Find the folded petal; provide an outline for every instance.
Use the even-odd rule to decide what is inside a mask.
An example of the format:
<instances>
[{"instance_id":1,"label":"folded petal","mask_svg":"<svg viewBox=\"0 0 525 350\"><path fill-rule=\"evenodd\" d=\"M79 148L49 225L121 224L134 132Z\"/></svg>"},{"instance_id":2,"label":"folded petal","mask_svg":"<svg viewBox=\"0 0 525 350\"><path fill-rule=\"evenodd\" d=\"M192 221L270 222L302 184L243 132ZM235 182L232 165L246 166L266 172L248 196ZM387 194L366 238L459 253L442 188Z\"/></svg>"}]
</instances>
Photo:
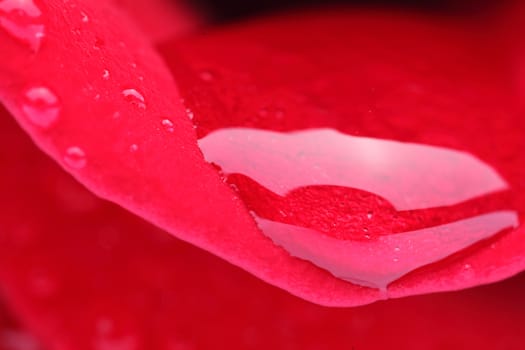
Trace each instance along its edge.
<instances>
[{"instance_id":1,"label":"folded petal","mask_svg":"<svg viewBox=\"0 0 525 350\"><path fill-rule=\"evenodd\" d=\"M189 349L255 349L282 348L311 350L320 348L341 349L358 348L383 349L393 345L405 349L473 348L478 349L522 349L522 321L525 305L523 295L524 275L495 285L458 292L421 296L389 301L352 309L325 308L304 301L259 280L208 253L184 243L157 229L122 209L94 196L35 148L29 139L2 111L0 121L1 209L0 232L0 283L7 302L20 319L43 343L45 349L70 350L97 349L153 349L158 350ZM10 344L30 339L26 332L7 333ZM4 350L34 349L9 347ZM18 152L3 152L7 149Z\"/></svg>"},{"instance_id":2,"label":"folded petal","mask_svg":"<svg viewBox=\"0 0 525 350\"><path fill-rule=\"evenodd\" d=\"M516 97L514 52L507 47L494 18L455 18L339 9L331 11L294 14L238 25L182 42L162 45L161 49L170 65L194 121L205 157L217 166L256 216L260 227L278 244L305 262L280 262L281 273L289 276L288 287L317 273L312 263L344 279L388 289L388 297L456 289L496 281L523 270L524 227L518 223L524 216L525 127ZM376 237L378 243L370 243L373 230L394 234ZM320 276L315 284L327 291ZM327 180L334 188L313 187L325 184ZM497 176L488 181L488 172ZM434 146L423 151L421 145Z\"/></svg>"},{"instance_id":3,"label":"folded petal","mask_svg":"<svg viewBox=\"0 0 525 350\"><path fill-rule=\"evenodd\" d=\"M379 90L386 88L394 94L386 94L381 107L401 113L413 113L415 108L427 108L424 92L417 107L412 104L414 96L392 89L391 83L415 77L388 65L393 62L404 67L415 52L423 52L425 59L439 53L464 57L456 64L448 59L434 70L435 59L422 63L423 85L429 84L439 92L428 96L437 97L438 108L427 114L427 118L437 113L474 117L478 113L496 112L508 121L494 126L506 130L515 118L511 112L492 109L507 102L494 87L500 87L497 71L475 77L497 58L490 55L462 75L462 70L471 63L462 48L471 38L458 29L440 31L441 22L427 26L422 20L402 17L393 21L387 17L359 20L349 12L291 17L273 21L256 23L245 31L238 28L180 45L168 57L191 111L186 110L168 71L144 38L106 3L79 1L50 1L45 3L26 2L23 9L2 8L1 50L11 59L0 67L0 99L38 145L93 192L124 207L182 239L201 247L296 295L321 304L345 306L365 304L384 297L380 290L349 283L310 263L291 256L261 233L243 202L223 181L215 169L203 160L190 117L196 114L198 123L207 117L210 125L225 125L261 108L261 94L249 84L260 79L269 95L276 94L276 99L294 117L285 119L295 124L304 106L317 98L337 111L347 111L359 105L359 93L349 100L335 92L348 77L330 71L330 67L347 67L349 62L379 72ZM523 244L519 229L502 236L497 249L481 249L468 256L469 270L465 272L466 261L461 259L407 276L390 287L392 297L466 287L507 277L523 269L521 255ZM357 36L356 49L339 51L341 35L345 36L349 28L356 33L368 28L370 37ZM482 98L487 104L470 110L449 100L454 96ZM305 73L325 77L303 95L296 93ZM437 45L425 45L420 35L414 48L404 37L420 30L428 37L438 37ZM459 95L448 90L456 86L447 78L459 74L461 84L474 78L474 86L459 84ZM509 130L510 148L521 146L519 129ZM519 187L520 169L512 168L504 177ZM204 86L215 73L225 76L224 85ZM315 120L326 112L316 104L317 113L309 111L304 121ZM313 52L321 61L314 65L303 59ZM266 57L276 58L269 70L263 69ZM399 55L388 56L397 49L397 44L409 51ZM320 29L304 40L304 28ZM380 57L370 65L366 63L370 57ZM486 78L492 83L487 86L480 81ZM405 88L417 94L412 85ZM497 159L503 155L489 153ZM250 56L258 59L243 61ZM363 52L354 57L353 52Z\"/></svg>"}]
</instances>

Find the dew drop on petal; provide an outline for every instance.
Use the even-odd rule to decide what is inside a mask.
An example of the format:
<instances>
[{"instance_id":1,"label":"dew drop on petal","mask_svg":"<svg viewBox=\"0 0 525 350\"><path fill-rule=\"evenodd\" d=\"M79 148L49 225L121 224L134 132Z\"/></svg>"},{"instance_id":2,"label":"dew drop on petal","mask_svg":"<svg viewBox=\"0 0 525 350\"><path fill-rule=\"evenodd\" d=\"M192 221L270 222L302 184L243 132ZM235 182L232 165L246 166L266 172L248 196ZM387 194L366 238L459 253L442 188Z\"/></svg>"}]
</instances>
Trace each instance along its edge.
<instances>
[{"instance_id":1,"label":"dew drop on petal","mask_svg":"<svg viewBox=\"0 0 525 350\"><path fill-rule=\"evenodd\" d=\"M102 78L105 80L109 80L110 76L110 73L108 69L104 69L103 71Z\"/></svg>"},{"instance_id":2,"label":"dew drop on petal","mask_svg":"<svg viewBox=\"0 0 525 350\"><path fill-rule=\"evenodd\" d=\"M144 96L135 89L131 88L130 89L126 89L122 91L122 93L127 101L128 101L138 106L138 107L142 109L146 109L146 106Z\"/></svg>"},{"instance_id":3,"label":"dew drop on petal","mask_svg":"<svg viewBox=\"0 0 525 350\"><path fill-rule=\"evenodd\" d=\"M89 22L89 18L86 13L82 12L81 11L82 21L83 23L87 23Z\"/></svg>"},{"instance_id":4,"label":"dew drop on petal","mask_svg":"<svg viewBox=\"0 0 525 350\"><path fill-rule=\"evenodd\" d=\"M139 147L138 146L137 144L131 144L129 148L130 152L134 153L135 152L137 151Z\"/></svg>"},{"instance_id":5,"label":"dew drop on petal","mask_svg":"<svg viewBox=\"0 0 525 350\"><path fill-rule=\"evenodd\" d=\"M187 108L186 109L186 113L189 119L192 120L194 119L194 114L191 109Z\"/></svg>"},{"instance_id":6,"label":"dew drop on petal","mask_svg":"<svg viewBox=\"0 0 525 350\"><path fill-rule=\"evenodd\" d=\"M24 15L28 17L36 18L41 16L41 10L35 5L34 1L30 0L4 0L0 2L0 11L8 13L16 13Z\"/></svg>"},{"instance_id":7,"label":"dew drop on petal","mask_svg":"<svg viewBox=\"0 0 525 350\"><path fill-rule=\"evenodd\" d=\"M165 127L168 132L173 133L174 131L174 125L172 121L168 119L163 119L161 122L161 124Z\"/></svg>"},{"instance_id":8,"label":"dew drop on petal","mask_svg":"<svg viewBox=\"0 0 525 350\"><path fill-rule=\"evenodd\" d=\"M61 108L57 97L49 88L42 86L37 86L29 89L25 92L21 108L27 118L32 124L42 128L49 128L56 122L59 116Z\"/></svg>"},{"instance_id":9,"label":"dew drop on petal","mask_svg":"<svg viewBox=\"0 0 525 350\"><path fill-rule=\"evenodd\" d=\"M45 35L45 26L41 19L41 11L32 0L4 0L0 2L0 26L12 36L21 41L29 45L34 52L38 51L41 45L41 42Z\"/></svg>"},{"instance_id":10,"label":"dew drop on petal","mask_svg":"<svg viewBox=\"0 0 525 350\"><path fill-rule=\"evenodd\" d=\"M76 146L72 146L67 149L64 157L64 161L66 165L72 168L77 169L81 169L85 167L87 163L87 161L85 153L81 148Z\"/></svg>"}]
</instances>

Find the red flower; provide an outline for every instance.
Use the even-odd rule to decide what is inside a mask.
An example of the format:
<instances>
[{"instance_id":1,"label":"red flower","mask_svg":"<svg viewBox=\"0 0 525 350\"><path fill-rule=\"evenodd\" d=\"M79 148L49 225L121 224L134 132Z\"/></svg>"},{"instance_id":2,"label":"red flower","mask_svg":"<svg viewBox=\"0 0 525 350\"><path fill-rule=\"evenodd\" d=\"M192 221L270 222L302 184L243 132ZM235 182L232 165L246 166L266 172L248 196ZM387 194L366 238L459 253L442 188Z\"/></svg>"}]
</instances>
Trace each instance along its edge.
<instances>
[{"instance_id":1,"label":"red flower","mask_svg":"<svg viewBox=\"0 0 525 350\"><path fill-rule=\"evenodd\" d=\"M188 35L199 21L185 8L166 10L162 2L121 2L121 10L103 1L40 1L0 0L0 99L3 103L1 150L0 284L6 306L19 322L48 349L84 349L337 348L520 348L523 277L459 292L404 298L351 309L333 309L314 305L286 293L326 306L358 306L382 299L462 289L505 279L523 270L525 190L525 130L519 100L522 47L507 38L521 29L506 7L473 16L447 17L342 7L285 14ZM30 348L35 344L6 318L1 324L0 345ZM268 284L172 236L206 250L264 280ZM350 146L354 159L332 152ZM125 16L130 13L146 36ZM296 161L306 151L308 162Z\"/></svg>"}]
</instances>

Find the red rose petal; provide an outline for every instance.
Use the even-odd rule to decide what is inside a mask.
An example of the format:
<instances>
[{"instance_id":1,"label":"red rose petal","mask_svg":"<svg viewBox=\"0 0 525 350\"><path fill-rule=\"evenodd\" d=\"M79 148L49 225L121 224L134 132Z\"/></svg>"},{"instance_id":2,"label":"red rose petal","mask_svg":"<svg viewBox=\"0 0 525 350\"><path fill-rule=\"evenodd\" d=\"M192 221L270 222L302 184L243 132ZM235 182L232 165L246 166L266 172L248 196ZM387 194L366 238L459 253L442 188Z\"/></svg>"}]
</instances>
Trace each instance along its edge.
<instances>
[{"instance_id":1,"label":"red rose petal","mask_svg":"<svg viewBox=\"0 0 525 350\"><path fill-rule=\"evenodd\" d=\"M207 253L175 239L119 208L95 197L38 151L13 121L0 110L0 190L3 195L0 204L0 283L7 300L32 331L42 339L46 349L68 350L99 349L149 349L162 350L185 349L292 349L311 350L323 348L338 350L399 348L436 350L446 348L501 349L522 349L525 275L494 285L460 292L422 296L389 301L352 309L326 308L311 304L263 282Z\"/></svg>"},{"instance_id":2,"label":"red rose petal","mask_svg":"<svg viewBox=\"0 0 525 350\"><path fill-rule=\"evenodd\" d=\"M204 161L197 145L193 127L179 101L179 97L166 69L139 34L126 26L126 22L105 5L91 2L71 1L66 4L51 2L39 4L42 14L36 21L46 28L39 52L32 53L26 42L5 31L1 31L1 50L13 58L0 67L0 95L4 103L39 146L71 172L83 183L100 196L110 199L184 239L241 266L264 279L312 300L325 303L354 305L370 302L377 298L378 292L355 286L337 279L315 268L298 279L292 273L304 263L290 259L286 252L278 248L256 228L255 224L243 205L222 181L214 169ZM83 22L82 11L91 18L87 24ZM68 79L59 79L65 72Z\"/></svg>"},{"instance_id":3,"label":"red rose petal","mask_svg":"<svg viewBox=\"0 0 525 350\"><path fill-rule=\"evenodd\" d=\"M8 15L0 38L2 52L13 58L0 67L0 95L6 106L40 146L94 192L125 207L183 239L206 249L268 281L304 298L327 305L358 305L374 301L381 297L379 291L345 282L306 262L290 257L287 252L277 247L257 229L244 206L203 159L197 147L192 126L178 100L178 93L158 57L148 48L147 41L127 26L124 20L103 4L73 0L66 4L51 1L45 4L37 3L42 15L33 15L26 11L31 23L26 29L27 21L20 22L18 27L5 25L19 20L16 16ZM473 274L465 277L460 264L453 264L430 274L417 275L398 284L393 292L394 296L461 288L506 277L520 270L523 263L509 260L518 255L520 248L517 232L502 243L501 251L510 255L499 270L485 270L483 262L492 264L494 259L482 257ZM211 95L202 100L212 119L221 110L221 105ZM478 254L499 255L490 250ZM218 49L228 42L217 41ZM199 73L200 78L207 81L206 74ZM66 72L68 79L59 79ZM90 19L86 23L83 13Z\"/></svg>"},{"instance_id":4,"label":"red rose petal","mask_svg":"<svg viewBox=\"0 0 525 350\"><path fill-rule=\"evenodd\" d=\"M523 269L524 227L512 231L525 216L525 188L522 180L525 176L525 125L518 111L512 80L513 69L507 65L508 55L492 22L461 22L451 19L340 10L287 16L240 25L180 43L166 44L162 49L173 71L196 125L205 157L218 166L249 208L257 215L259 225L273 240L296 256L308 260L342 278L382 288L408 272L414 271L388 286L390 296L462 288L505 278ZM386 159L387 167L359 154L370 151ZM348 164L341 163L347 149L352 150ZM490 172L498 178L502 187L486 177ZM345 136L325 128L334 128L354 137ZM340 206L347 201L351 207L348 211ZM429 265L446 257L441 263ZM332 226L336 216L338 226Z\"/></svg>"}]
</instances>

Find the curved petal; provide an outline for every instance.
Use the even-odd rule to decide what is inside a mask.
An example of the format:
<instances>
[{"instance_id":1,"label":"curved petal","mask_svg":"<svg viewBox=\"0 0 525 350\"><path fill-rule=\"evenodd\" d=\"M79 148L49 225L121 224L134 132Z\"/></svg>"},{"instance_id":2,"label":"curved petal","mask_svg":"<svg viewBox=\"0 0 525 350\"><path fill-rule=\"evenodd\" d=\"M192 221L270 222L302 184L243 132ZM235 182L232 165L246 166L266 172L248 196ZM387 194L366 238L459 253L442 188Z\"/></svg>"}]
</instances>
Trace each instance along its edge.
<instances>
[{"instance_id":1,"label":"curved petal","mask_svg":"<svg viewBox=\"0 0 525 350\"><path fill-rule=\"evenodd\" d=\"M49 1L24 9L26 18L21 22L19 12L3 15L0 49L12 58L0 67L0 98L38 145L94 192L123 206L181 238L208 250L268 281L304 298L322 304L348 306L369 303L382 297L381 291L348 283L309 263L292 257L260 232L243 204L209 164L205 163L197 146L192 124L179 100L179 95L162 62L148 46L147 41L131 29L126 21L105 4L80 1ZM398 296L461 288L500 279L521 270L522 242L518 230L502 238L500 250L481 250L469 257L474 267L466 275L463 269L465 262L460 260L423 273L411 275L391 287L391 296ZM226 34L224 41L219 34L201 47L198 41L185 44L183 53L172 59L172 63L182 61L177 76L188 96L192 94L191 81L202 78L200 49L219 60L230 59L232 64L240 61ZM220 101L247 101L251 89L234 80L238 77L234 70L222 94L215 95L203 87L202 109L196 104L192 105L198 113L208 113L208 118L223 123L230 111ZM232 30L233 43L252 42L269 36L277 38L284 32L295 33L302 27L286 19L282 21L256 24L248 31ZM292 18L307 26L316 25L323 30L318 39L329 33L330 28L345 28L349 13L338 16L328 12L319 17ZM400 26L390 32L393 37L401 38L427 25L402 18ZM393 23L388 19L372 19L371 36L390 30ZM456 53L454 45L446 42L459 34L452 30L445 35L438 49ZM285 102L298 102L286 92L294 90L292 84L281 90ZM492 102L493 89L484 86L475 88ZM301 61L285 55L282 61L304 67ZM285 74L291 81L304 73L299 69ZM396 98L397 106L411 106L410 101ZM182 58L191 51L196 55L186 63ZM370 24L354 21L357 31ZM512 131L510 140L520 143L519 135ZM302 41L298 51L312 49ZM430 56L436 49L421 46L415 49L427 48ZM266 74L265 70L253 69L256 74ZM361 44L370 48L366 36ZM274 75L268 75L270 90ZM464 67L451 65L452 72ZM519 173L511 173L511 179L518 178ZM314 67L312 73L319 74L319 67ZM451 43L466 43L461 38ZM426 34L435 34L433 26ZM67 79L58 79L65 71ZM495 260L502 263L493 269ZM256 98L247 104L261 102ZM481 63L473 68L486 67ZM255 55L260 46L255 44Z\"/></svg>"},{"instance_id":2,"label":"curved petal","mask_svg":"<svg viewBox=\"0 0 525 350\"><path fill-rule=\"evenodd\" d=\"M0 281L7 301L24 323L40 338L47 349L68 350L98 349L159 350L188 349L291 349L312 350L321 348L340 349L384 349L392 346L407 349L473 348L483 350L504 348L511 350L522 348L522 321L525 305L523 294L525 275L491 286L453 293L436 294L389 301L352 309L326 308L311 304L263 282L209 254L173 238L118 207L95 197L36 149L27 137L2 111L0 122L0 190L3 195L0 204ZM4 152L9 148L19 152ZM28 161L19 162L20 156Z\"/></svg>"},{"instance_id":3,"label":"curved petal","mask_svg":"<svg viewBox=\"0 0 525 350\"><path fill-rule=\"evenodd\" d=\"M1 33L1 49L10 59L0 67L0 96L5 105L38 145L94 192L125 207L182 238L245 268L263 278L310 299L329 304L360 304L374 301L379 293L337 280L323 272L315 270L298 280L291 279L290 275L301 263L286 264L284 269L274 270L278 262L291 260L286 252L276 248L270 240L259 232L244 206L209 164L205 163L197 146L193 126L181 104L179 96L167 70L142 37L126 25L126 21L104 4L70 1L66 3L52 1L38 5L42 14L34 20L45 28L45 36L37 35L38 45L32 47L37 53L31 52L27 40L20 40L4 29ZM82 11L90 18L87 23L83 20ZM68 73L67 79L58 79L64 72Z\"/></svg>"},{"instance_id":4,"label":"curved petal","mask_svg":"<svg viewBox=\"0 0 525 350\"><path fill-rule=\"evenodd\" d=\"M508 215L512 226L524 218L525 129L514 87L514 66L508 64L513 53L505 48L495 21L423 16L337 9L332 11L295 14L238 25L180 43L166 43L161 50L169 63L196 124L201 146L207 159L219 166L251 210L257 214L259 225L272 239L292 253L346 279L364 281L347 277L377 275L378 285L384 286L412 268L412 272L388 285L389 297L464 288L505 278L523 270L524 226L455 254L445 250L476 232L482 232L498 221L491 217L475 216L493 210L491 215ZM339 228L330 228L332 217L326 211L336 212L339 201L351 201L353 197L335 197L335 192L308 192L306 186L313 176L329 178L329 183L387 195L360 202L365 219L368 208L385 197L398 208L396 215L375 213L375 225L399 232L412 231L404 236L399 234L371 248L369 242L343 242L355 232L362 234L362 222L357 214ZM443 213L421 210L421 214L404 205L406 198L459 201L455 196L447 198L447 170L445 157L432 152L411 152L421 144L434 146L433 150L461 151L470 156L452 161L453 179L462 190L453 190L454 195L480 184L486 166L502 180L503 188L510 188L511 196L489 199L484 205L465 202L459 205L425 203L424 208L442 207ZM361 149L386 158L391 171L374 183L369 179L375 174L366 172L372 153L360 156ZM279 268L293 280L315 273L312 263L281 262ZM418 227L430 216L435 227L446 216L456 221L457 226L444 225L432 232ZM289 165L301 153L314 155L314 167L309 167L298 161ZM424 266L433 252L450 257L438 263ZM356 151L347 164L340 163L346 149ZM331 127L357 137L344 139L341 134L325 131ZM320 202L323 210L307 205L308 200ZM307 176L315 173L315 166L321 166L325 174ZM345 170L350 178L333 179ZM337 150L335 155L328 153L332 146ZM469 170L471 160L479 164ZM369 177L359 178L361 169ZM322 228L308 226L310 220ZM384 258L390 249L393 259ZM397 157L406 163L396 164ZM294 130L313 129L302 133Z\"/></svg>"}]
</instances>

